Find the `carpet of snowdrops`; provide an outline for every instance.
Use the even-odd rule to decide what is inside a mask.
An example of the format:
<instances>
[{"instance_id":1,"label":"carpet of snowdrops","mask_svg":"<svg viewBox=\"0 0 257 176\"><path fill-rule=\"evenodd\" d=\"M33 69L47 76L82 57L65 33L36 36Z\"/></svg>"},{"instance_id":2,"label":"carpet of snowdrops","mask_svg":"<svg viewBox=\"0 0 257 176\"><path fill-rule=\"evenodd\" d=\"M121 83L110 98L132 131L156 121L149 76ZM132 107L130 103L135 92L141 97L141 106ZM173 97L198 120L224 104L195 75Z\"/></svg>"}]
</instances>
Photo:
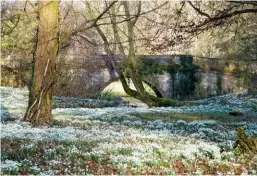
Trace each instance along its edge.
<instances>
[{"instance_id":1,"label":"carpet of snowdrops","mask_svg":"<svg viewBox=\"0 0 257 176\"><path fill-rule=\"evenodd\" d=\"M239 150L232 148L236 138L237 127L244 126L248 135L257 138L257 97L244 92L220 96L197 101L203 105L195 106L146 108L139 108L126 106L121 102L110 102L102 100L97 100L56 97L53 111L54 120L52 127L33 127L28 123L21 120L25 112L27 104L28 90L24 89L1 87L1 174L37 174L41 175L76 174L82 175L87 174L149 174L153 175L166 174L257 174L257 156L239 155ZM231 111L238 111L244 114L242 118L228 116Z\"/></svg>"}]
</instances>

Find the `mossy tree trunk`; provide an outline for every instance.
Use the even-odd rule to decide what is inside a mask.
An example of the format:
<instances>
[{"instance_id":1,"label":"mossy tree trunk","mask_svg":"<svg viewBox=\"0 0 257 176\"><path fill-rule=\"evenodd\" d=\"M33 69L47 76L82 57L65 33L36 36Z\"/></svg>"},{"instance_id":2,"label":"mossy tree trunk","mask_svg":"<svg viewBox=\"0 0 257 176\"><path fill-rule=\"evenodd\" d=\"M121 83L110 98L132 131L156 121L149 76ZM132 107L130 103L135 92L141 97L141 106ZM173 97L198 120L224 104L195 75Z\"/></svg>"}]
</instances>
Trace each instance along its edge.
<instances>
[{"instance_id":1,"label":"mossy tree trunk","mask_svg":"<svg viewBox=\"0 0 257 176\"><path fill-rule=\"evenodd\" d=\"M246 135L245 130L243 127L239 127L239 128L237 132L237 139L234 145L234 148L238 148L238 149L240 152L240 154L246 154L255 155L257 152L257 139L255 138L250 137Z\"/></svg>"},{"instance_id":2,"label":"mossy tree trunk","mask_svg":"<svg viewBox=\"0 0 257 176\"><path fill-rule=\"evenodd\" d=\"M120 2L124 7L125 12L127 33L128 50L128 54L125 53L126 48L123 44L121 37L119 34L115 12L115 6L112 7L108 13L110 13L110 19L112 27L115 43L114 45L118 45L118 51L120 56L124 59L122 68L116 68L119 75L119 80L121 81L124 91L129 95L135 98L140 100L145 103L150 107L155 106L179 106L184 105L189 103L166 98L152 96L145 90L142 79L138 72L138 61L136 57L135 42L135 36L134 31L135 25L140 15L141 11L141 1L138 2L138 6L137 13L135 18L131 18L129 7L129 2L125 1ZM111 50L111 46L106 36L100 27L96 25L95 27L98 33L102 39L104 43L105 52L106 52L108 56L112 56L117 55L115 50ZM136 89L136 90L131 89L127 83L126 76L130 77ZM116 49L116 46L113 47ZM90 8L90 6L87 7Z\"/></svg>"},{"instance_id":3,"label":"mossy tree trunk","mask_svg":"<svg viewBox=\"0 0 257 176\"><path fill-rule=\"evenodd\" d=\"M128 57L126 58L125 65L126 72L128 73L136 89L136 91L131 90L127 85L126 81L123 77L125 76L121 75L120 79L124 89L126 93L144 102L149 106L179 106L184 105L189 103L185 102L184 102L166 98L152 96L146 91L144 85L143 86L143 81L139 73L137 68L138 66L138 61L136 57L135 42L135 37L134 28L140 14L141 8L141 4L138 5L137 17L136 18L132 20L131 18L130 11L129 2L123 0L123 4L127 21L127 27L128 49Z\"/></svg>"},{"instance_id":4,"label":"mossy tree trunk","mask_svg":"<svg viewBox=\"0 0 257 176\"><path fill-rule=\"evenodd\" d=\"M51 112L52 106L52 89L54 82L54 76L56 60L57 55L58 51L58 17L59 9L58 11L59 2L56 0L39 0L39 15L38 38L35 55L34 62L34 67L32 75L32 83L31 88L29 94L29 101L26 113L23 120L30 122L35 125L47 125L51 124L52 120L52 116Z\"/></svg>"}]
</instances>

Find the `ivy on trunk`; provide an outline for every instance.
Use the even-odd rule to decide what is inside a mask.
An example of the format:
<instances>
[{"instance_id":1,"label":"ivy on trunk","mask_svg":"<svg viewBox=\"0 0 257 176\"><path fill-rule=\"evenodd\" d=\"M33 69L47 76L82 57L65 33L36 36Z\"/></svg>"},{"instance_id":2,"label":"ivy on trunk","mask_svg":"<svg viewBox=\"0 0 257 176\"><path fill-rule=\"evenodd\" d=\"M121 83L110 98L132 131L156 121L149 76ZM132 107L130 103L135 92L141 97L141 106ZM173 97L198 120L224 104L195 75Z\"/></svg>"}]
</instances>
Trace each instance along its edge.
<instances>
[{"instance_id":1,"label":"ivy on trunk","mask_svg":"<svg viewBox=\"0 0 257 176\"><path fill-rule=\"evenodd\" d=\"M56 59L58 51L58 6L59 2L54 0L40 0L39 3L39 13L38 11L39 19L38 34L38 38L34 60L34 66L32 76L32 83L29 94L29 101L26 113L23 119L32 123L35 125L49 125L52 121L52 116L51 112L52 106L52 89L54 82L54 78Z\"/></svg>"}]
</instances>

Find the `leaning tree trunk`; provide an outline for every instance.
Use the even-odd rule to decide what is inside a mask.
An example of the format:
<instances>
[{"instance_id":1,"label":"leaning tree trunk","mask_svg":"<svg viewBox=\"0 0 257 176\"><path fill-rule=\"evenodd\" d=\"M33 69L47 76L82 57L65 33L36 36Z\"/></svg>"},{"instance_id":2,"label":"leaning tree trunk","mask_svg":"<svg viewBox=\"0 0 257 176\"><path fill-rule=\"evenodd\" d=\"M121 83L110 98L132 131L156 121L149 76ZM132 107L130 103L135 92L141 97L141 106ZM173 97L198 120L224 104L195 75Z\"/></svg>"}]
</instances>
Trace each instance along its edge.
<instances>
[{"instance_id":1,"label":"leaning tree trunk","mask_svg":"<svg viewBox=\"0 0 257 176\"><path fill-rule=\"evenodd\" d=\"M54 74L57 54L58 52L58 5L58 1L54 0L40 0L39 3L39 17L38 38L35 56L34 61L34 66L32 78L32 83L29 95L29 102L27 110L23 120L29 121L35 125L43 125L50 124L52 120L51 107L52 109L52 88L54 81Z\"/></svg>"},{"instance_id":2,"label":"leaning tree trunk","mask_svg":"<svg viewBox=\"0 0 257 176\"><path fill-rule=\"evenodd\" d=\"M129 51L128 56L126 56L124 47L122 44L121 38L119 34L119 30L118 30L114 6L112 9L110 19L111 21L114 37L118 46L119 54L124 60L122 67L117 69L114 64L113 66L119 75L119 80L121 81L124 91L129 95L135 98L140 100L150 106L178 106L185 105L191 103L165 98L152 96L146 91L143 85L143 82L137 70L137 65L138 61L135 54L136 53L134 43L135 42L134 37L134 26L140 14L141 7L141 3L139 0L139 6L137 12L138 13L137 17L132 21L129 10L129 6L128 2L124 1L120 3L122 3L124 7L127 20L127 27L128 33L127 38L128 36ZM111 50L109 41L100 27L96 25L95 27L98 33L102 39L104 43L104 48L107 54L111 58L114 54L115 50L113 51ZM125 76L125 72L131 79L133 83L136 88L136 90L131 89L128 84ZM88 5L89 10L91 5Z\"/></svg>"},{"instance_id":3,"label":"leaning tree trunk","mask_svg":"<svg viewBox=\"0 0 257 176\"><path fill-rule=\"evenodd\" d=\"M131 17L129 9L129 3L123 0L123 4L127 21L127 25L128 49L129 49L128 56L126 59L125 64L125 68L131 79L136 89L136 91L131 90L127 85L126 81L123 74L120 77L121 82L125 91L128 95L132 96L142 101L151 107L154 106L179 106L189 104L188 102L179 101L172 99L157 97L150 95L145 89L140 74L139 74L137 69L138 63L138 61L136 57L134 28L139 16L141 8L141 5L139 5L138 13L138 17L131 21Z\"/></svg>"}]
</instances>

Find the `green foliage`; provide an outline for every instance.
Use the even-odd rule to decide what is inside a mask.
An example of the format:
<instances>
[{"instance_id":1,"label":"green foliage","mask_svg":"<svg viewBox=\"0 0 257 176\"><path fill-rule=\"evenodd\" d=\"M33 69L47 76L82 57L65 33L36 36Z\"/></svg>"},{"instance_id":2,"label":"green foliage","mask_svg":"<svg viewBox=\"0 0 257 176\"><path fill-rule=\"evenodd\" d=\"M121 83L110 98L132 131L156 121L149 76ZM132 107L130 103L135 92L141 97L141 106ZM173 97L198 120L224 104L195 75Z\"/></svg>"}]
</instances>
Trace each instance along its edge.
<instances>
[{"instance_id":1,"label":"green foliage","mask_svg":"<svg viewBox=\"0 0 257 176\"><path fill-rule=\"evenodd\" d=\"M31 70L31 65L33 57L33 53L35 48L37 38L36 31L38 22L35 15L24 16L19 18L19 21L17 16L12 16L16 13L21 13L17 9L23 2L17 2L11 6L6 10L10 13L3 13L1 21L2 22L1 27L1 48L2 53L1 64L3 64L2 71L2 75L3 79L1 79L1 85L17 87L23 87L27 85L29 81ZM9 29L12 28L12 30Z\"/></svg>"},{"instance_id":2,"label":"green foliage","mask_svg":"<svg viewBox=\"0 0 257 176\"><path fill-rule=\"evenodd\" d=\"M245 89L246 87L246 89L250 87L252 83L251 80L251 78L253 75L247 68L245 69L244 70L239 72L238 76L240 79L237 84L241 85L245 85L244 86ZM244 83L242 84L242 83L240 84L240 81Z\"/></svg>"},{"instance_id":3,"label":"green foliage","mask_svg":"<svg viewBox=\"0 0 257 176\"><path fill-rule=\"evenodd\" d=\"M30 59L32 59L32 56L36 41L36 35L37 21L34 16L30 16L30 18L22 18L18 24L14 29L13 32L8 35L6 35L2 36L2 41L1 45L4 58L8 56L8 54L12 54L12 59L18 59L26 61L28 61L28 55L30 55ZM7 24L3 23L3 28L8 28ZM25 58L22 57L27 57Z\"/></svg>"},{"instance_id":4,"label":"green foliage","mask_svg":"<svg viewBox=\"0 0 257 176\"><path fill-rule=\"evenodd\" d=\"M123 155L132 155L133 151L133 149L128 147L126 148L121 148L118 150L118 154Z\"/></svg>"},{"instance_id":5,"label":"green foliage","mask_svg":"<svg viewBox=\"0 0 257 176\"><path fill-rule=\"evenodd\" d=\"M107 90L103 92L102 93L99 98L103 100L112 101L122 101L122 98L116 94L113 90Z\"/></svg>"},{"instance_id":6,"label":"green foliage","mask_svg":"<svg viewBox=\"0 0 257 176\"><path fill-rule=\"evenodd\" d=\"M76 108L80 107L89 108L97 108L110 107L117 106L122 103L124 103L122 99L118 96L114 94L107 94L103 97L97 97L94 99L78 98L72 97L54 96L53 99L53 104L52 108Z\"/></svg>"},{"instance_id":7,"label":"green foliage","mask_svg":"<svg viewBox=\"0 0 257 176\"><path fill-rule=\"evenodd\" d=\"M5 160L9 157L8 156L7 152L1 152L1 161L4 160Z\"/></svg>"}]
</instances>

